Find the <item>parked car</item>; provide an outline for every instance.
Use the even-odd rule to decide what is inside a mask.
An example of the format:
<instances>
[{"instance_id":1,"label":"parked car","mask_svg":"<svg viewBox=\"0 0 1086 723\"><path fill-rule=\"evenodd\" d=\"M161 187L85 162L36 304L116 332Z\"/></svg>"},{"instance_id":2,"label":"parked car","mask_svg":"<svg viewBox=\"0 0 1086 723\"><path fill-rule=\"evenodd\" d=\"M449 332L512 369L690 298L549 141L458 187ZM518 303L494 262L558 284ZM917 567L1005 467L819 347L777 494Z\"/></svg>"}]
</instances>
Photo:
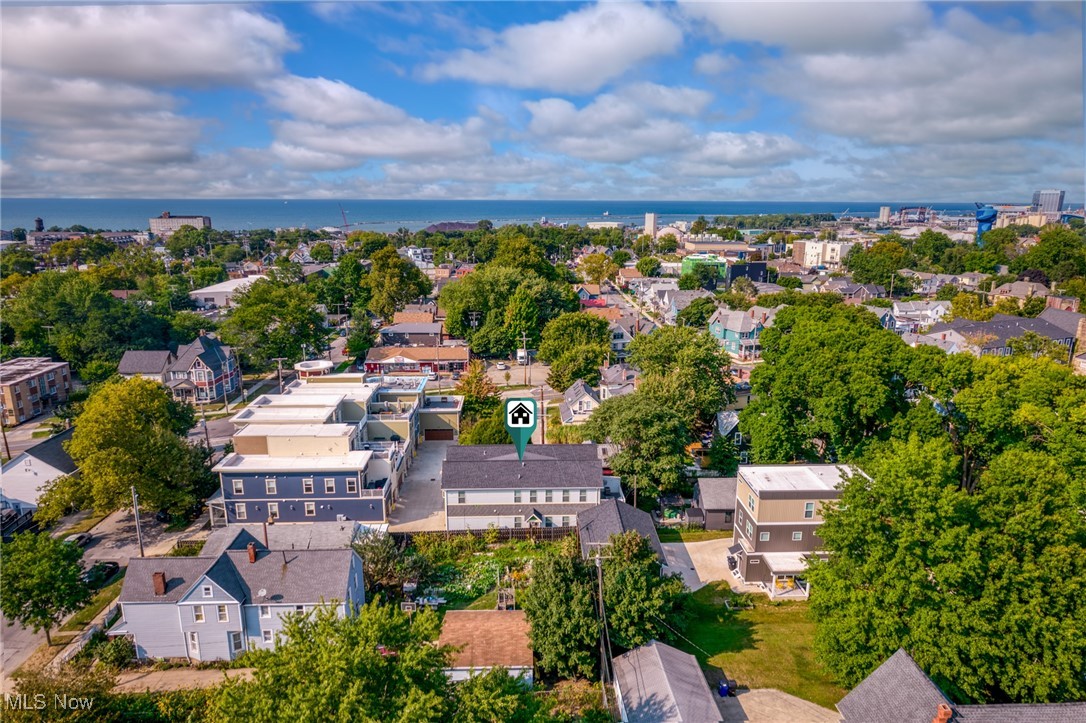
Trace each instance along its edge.
<instances>
[{"instance_id":1,"label":"parked car","mask_svg":"<svg viewBox=\"0 0 1086 723\"><path fill-rule=\"evenodd\" d=\"M438 379L438 375L434 372L430 372L427 376L428 380L431 381L435 381Z\"/></svg>"},{"instance_id":2,"label":"parked car","mask_svg":"<svg viewBox=\"0 0 1086 723\"><path fill-rule=\"evenodd\" d=\"M509 367L506 363L502 362L498 362L495 366L496 369L501 370L508 370Z\"/></svg>"},{"instance_id":3,"label":"parked car","mask_svg":"<svg viewBox=\"0 0 1086 723\"><path fill-rule=\"evenodd\" d=\"M461 377L461 375L459 371L454 371L451 375L451 379L455 381L458 381Z\"/></svg>"},{"instance_id":4,"label":"parked car","mask_svg":"<svg viewBox=\"0 0 1086 723\"><path fill-rule=\"evenodd\" d=\"M93 539L92 535L88 533L79 533L77 534L69 535L64 540L65 543L74 544L80 547L87 547Z\"/></svg>"},{"instance_id":5,"label":"parked car","mask_svg":"<svg viewBox=\"0 0 1086 723\"><path fill-rule=\"evenodd\" d=\"M81 581L85 584L95 587L100 587L118 573L120 567L118 563L110 561L100 561L84 572L81 576Z\"/></svg>"}]
</instances>

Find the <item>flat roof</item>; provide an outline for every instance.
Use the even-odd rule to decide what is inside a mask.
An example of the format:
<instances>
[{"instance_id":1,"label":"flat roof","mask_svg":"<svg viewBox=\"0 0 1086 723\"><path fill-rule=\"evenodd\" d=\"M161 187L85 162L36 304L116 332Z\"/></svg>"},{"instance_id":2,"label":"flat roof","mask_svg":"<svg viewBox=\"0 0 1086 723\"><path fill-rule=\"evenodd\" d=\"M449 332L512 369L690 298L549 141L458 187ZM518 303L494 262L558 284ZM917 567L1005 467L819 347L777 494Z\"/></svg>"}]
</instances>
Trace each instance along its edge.
<instances>
[{"instance_id":1,"label":"flat roof","mask_svg":"<svg viewBox=\"0 0 1086 723\"><path fill-rule=\"evenodd\" d=\"M242 410L232 417L230 421L235 425L259 423L278 424L294 422L299 423L311 422L319 424L324 422L333 415L334 410L326 407L311 408L285 407L254 409L247 408Z\"/></svg>"},{"instance_id":2,"label":"flat roof","mask_svg":"<svg viewBox=\"0 0 1086 723\"><path fill-rule=\"evenodd\" d=\"M777 552L773 553L760 553L762 557L772 573L781 574L795 574L805 572L807 568L806 554L799 552Z\"/></svg>"},{"instance_id":3,"label":"flat roof","mask_svg":"<svg viewBox=\"0 0 1086 723\"><path fill-rule=\"evenodd\" d=\"M346 383L335 383L307 384L305 380L297 380L284 388L283 397L304 396L308 399L319 397L329 397L337 394L341 400L346 399L368 402L378 390L378 385L374 384Z\"/></svg>"},{"instance_id":4,"label":"flat roof","mask_svg":"<svg viewBox=\"0 0 1086 723\"><path fill-rule=\"evenodd\" d=\"M843 465L762 465L740 466L738 474L754 491L806 491L810 490L827 491L838 490L846 478L842 473Z\"/></svg>"},{"instance_id":5,"label":"flat roof","mask_svg":"<svg viewBox=\"0 0 1086 723\"><path fill-rule=\"evenodd\" d=\"M198 294L209 293L230 292L240 290L247 287L257 280L268 278L263 275L255 275L251 276L232 279L209 286L191 291L189 292L190 296Z\"/></svg>"},{"instance_id":6,"label":"flat roof","mask_svg":"<svg viewBox=\"0 0 1086 723\"><path fill-rule=\"evenodd\" d=\"M247 436L259 436L282 437L290 436L307 437L351 437L356 431L356 426L348 424L250 424L235 433L234 437Z\"/></svg>"},{"instance_id":7,"label":"flat roof","mask_svg":"<svg viewBox=\"0 0 1086 723\"><path fill-rule=\"evenodd\" d=\"M0 382L5 384L17 382L29 377L55 370L68 365L68 362L61 361L57 362L47 357L20 357L0 362Z\"/></svg>"},{"instance_id":8,"label":"flat roof","mask_svg":"<svg viewBox=\"0 0 1086 723\"><path fill-rule=\"evenodd\" d=\"M243 455L235 453L229 454L212 469L216 472L286 472L309 471L352 471L364 469L374 454L370 451L352 451L345 454L336 456L282 457L266 455Z\"/></svg>"},{"instance_id":9,"label":"flat roof","mask_svg":"<svg viewBox=\"0 0 1086 723\"><path fill-rule=\"evenodd\" d=\"M322 390L322 393L310 394L263 394L254 399L247 408L258 408L277 407L281 408L296 407L325 407L333 409L344 399L344 395L326 392Z\"/></svg>"}]
</instances>

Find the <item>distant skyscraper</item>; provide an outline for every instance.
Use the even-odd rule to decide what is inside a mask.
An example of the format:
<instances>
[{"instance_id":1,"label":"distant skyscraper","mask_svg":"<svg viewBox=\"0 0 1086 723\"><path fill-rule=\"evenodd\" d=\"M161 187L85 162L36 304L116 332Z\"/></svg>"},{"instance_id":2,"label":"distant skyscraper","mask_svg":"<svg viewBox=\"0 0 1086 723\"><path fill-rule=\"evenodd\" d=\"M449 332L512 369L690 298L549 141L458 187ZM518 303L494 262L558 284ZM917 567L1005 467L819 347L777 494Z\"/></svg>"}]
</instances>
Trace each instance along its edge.
<instances>
[{"instance_id":1,"label":"distant skyscraper","mask_svg":"<svg viewBox=\"0 0 1086 723\"><path fill-rule=\"evenodd\" d=\"M645 213L645 225L644 234L654 237L658 229L657 222L657 213Z\"/></svg>"},{"instance_id":2,"label":"distant skyscraper","mask_svg":"<svg viewBox=\"0 0 1086 723\"><path fill-rule=\"evenodd\" d=\"M1064 200L1065 190L1041 190L1034 193L1032 205L1034 211L1038 211L1047 215L1057 215L1062 212Z\"/></svg>"},{"instance_id":3,"label":"distant skyscraper","mask_svg":"<svg viewBox=\"0 0 1086 723\"><path fill-rule=\"evenodd\" d=\"M889 223L891 214L891 208L888 206L882 206L879 211L878 222L881 223Z\"/></svg>"}]
</instances>

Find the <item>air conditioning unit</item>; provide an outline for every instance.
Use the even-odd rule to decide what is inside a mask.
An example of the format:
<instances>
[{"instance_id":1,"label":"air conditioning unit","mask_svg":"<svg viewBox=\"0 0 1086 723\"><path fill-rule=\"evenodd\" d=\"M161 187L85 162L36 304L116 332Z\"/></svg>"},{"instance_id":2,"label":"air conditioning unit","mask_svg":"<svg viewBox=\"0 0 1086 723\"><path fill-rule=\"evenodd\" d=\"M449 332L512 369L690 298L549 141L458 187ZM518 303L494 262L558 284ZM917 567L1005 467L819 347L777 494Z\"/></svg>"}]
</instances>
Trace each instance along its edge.
<instances>
[{"instance_id":1,"label":"air conditioning unit","mask_svg":"<svg viewBox=\"0 0 1086 723\"><path fill-rule=\"evenodd\" d=\"M347 519L346 515L342 514L337 514L336 518L338 522L339 521L346 521Z\"/></svg>"}]
</instances>

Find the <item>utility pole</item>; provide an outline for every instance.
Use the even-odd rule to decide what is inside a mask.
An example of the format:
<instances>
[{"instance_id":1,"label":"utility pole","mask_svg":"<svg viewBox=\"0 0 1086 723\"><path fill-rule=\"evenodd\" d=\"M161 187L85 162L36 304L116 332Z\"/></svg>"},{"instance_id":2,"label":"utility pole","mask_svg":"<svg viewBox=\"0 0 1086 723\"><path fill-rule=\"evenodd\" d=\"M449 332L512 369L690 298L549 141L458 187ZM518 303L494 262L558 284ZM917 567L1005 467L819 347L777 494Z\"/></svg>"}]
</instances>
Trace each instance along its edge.
<instances>
[{"instance_id":1,"label":"utility pole","mask_svg":"<svg viewBox=\"0 0 1086 723\"><path fill-rule=\"evenodd\" d=\"M205 440L209 449L211 448L211 446L205 411L205 403L203 400L199 400L199 402L201 413L201 418L205 436Z\"/></svg>"},{"instance_id":2,"label":"utility pole","mask_svg":"<svg viewBox=\"0 0 1086 723\"><path fill-rule=\"evenodd\" d=\"M6 424L4 420L0 420L0 432L2 435L5 453L5 457L10 460L12 458L9 446L8 439L6 435Z\"/></svg>"},{"instance_id":3,"label":"utility pole","mask_svg":"<svg viewBox=\"0 0 1086 723\"><path fill-rule=\"evenodd\" d=\"M281 394L283 393L282 373L282 362L288 358L278 357L271 360L277 362L278 388L278 393Z\"/></svg>"},{"instance_id":4,"label":"utility pole","mask_svg":"<svg viewBox=\"0 0 1086 723\"><path fill-rule=\"evenodd\" d=\"M610 711L607 693L607 684L610 677L608 672L610 661L608 652L610 648L608 638L606 615L603 592L602 563L603 559L611 559L612 556L602 556L599 549L608 543L588 543L596 548L592 558L595 562L597 571L598 591L598 611L601 624L600 646L601 656L601 690L604 710Z\"/></svg>"},{"instance_id":5,"label":"utility pole","mask_svg":"<svg viewBox=\"0 0 1086 723\"><path fill-rule=\"evenodd\" d=\"M133 507L139 551L139 556L144 558L144 550L142 534L140 524L140 520L138 502L138 495L136 492L135 486L131 486L131 491L133 502Z\"/></svg>"},{"instance_id":6,"label":"utility pole","mask_svg":"<svg viewBox=\"0 0 1086 723\"><path fill-rule=\"evenodd\" d=\"M544 395L544 386L541 384L539 388L540 392L540 412L539 410L541 425L541 444L546 444L546 411Z\"/></svg>"}]
</instances>

